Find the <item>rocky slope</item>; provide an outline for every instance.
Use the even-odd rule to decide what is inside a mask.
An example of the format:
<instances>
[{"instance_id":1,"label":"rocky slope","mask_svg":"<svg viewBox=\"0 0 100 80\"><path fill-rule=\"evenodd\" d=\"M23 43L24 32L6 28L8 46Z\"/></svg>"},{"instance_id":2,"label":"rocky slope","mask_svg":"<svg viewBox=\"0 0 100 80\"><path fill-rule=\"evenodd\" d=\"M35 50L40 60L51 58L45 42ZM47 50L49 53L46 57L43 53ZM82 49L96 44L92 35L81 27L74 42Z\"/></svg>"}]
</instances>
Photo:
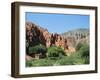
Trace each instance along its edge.
<instances>
[{"instance_id":1,"label":"rocky slope","mask_svg":"<svg viewBox=\"0 0 100 80\"><path fill-rule=\"evenodd\" d=\"M54 46L52 45L62 47L66 52L70 51L68 52L74 52L75 50L75 48L71 46L71 41L72 43L73 41L73 39L69 39L65 38L61 35L56 33L55 34L51 33L48 32L48 30L41 27L33 23L27 22L26 23L26 50L27 54L28 52L29 47L31 47L38 44L42 44L46 46L47 47ZM69 42L70 44L68 44Z\"/></svg>"},{"instance_id":2,"label":"rocky slope","mask_svg":"<svg viewBox=\"0 0 100 80\"><path fill-rule=\"evenodd\" d=\"M89 44L89 29L74 29L76 30L72 30L64 33L62 34L61 34L65 39L66 37L68 41L71 41L69 42L68 42L70 45L70 42L71 42L71 45L74 46L75 46L79 43L85 43Z\"/></svg>"}]
</instances>

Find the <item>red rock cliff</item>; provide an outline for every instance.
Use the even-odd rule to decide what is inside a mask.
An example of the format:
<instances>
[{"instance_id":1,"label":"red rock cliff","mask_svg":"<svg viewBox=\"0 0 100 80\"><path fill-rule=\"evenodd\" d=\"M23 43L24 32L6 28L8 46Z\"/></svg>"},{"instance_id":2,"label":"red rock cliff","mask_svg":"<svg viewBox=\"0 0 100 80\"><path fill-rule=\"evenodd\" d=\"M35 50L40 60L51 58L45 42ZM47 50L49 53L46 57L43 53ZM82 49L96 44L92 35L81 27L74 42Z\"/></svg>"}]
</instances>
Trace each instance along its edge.
<instances>
[{"instance_id":1,"label":"red rock cliff","mask_svg":"<svg viewBox=\"0 0 100 80\"><path fill-rule=\"evenodd\" d=\"M53 45L61 47L67 52L69 49L71 52L70 47L68 44L69 41L65 38L61 36L61 35L56 33L54 34L48 32L48 30L41 27L33 23L27 22L26 23L26 47L31 46L37 45L38 44L42 44L46 46L47 47L49 47ZM75 49L72 50L75 51Z\"/></svg>"}]
</instances>

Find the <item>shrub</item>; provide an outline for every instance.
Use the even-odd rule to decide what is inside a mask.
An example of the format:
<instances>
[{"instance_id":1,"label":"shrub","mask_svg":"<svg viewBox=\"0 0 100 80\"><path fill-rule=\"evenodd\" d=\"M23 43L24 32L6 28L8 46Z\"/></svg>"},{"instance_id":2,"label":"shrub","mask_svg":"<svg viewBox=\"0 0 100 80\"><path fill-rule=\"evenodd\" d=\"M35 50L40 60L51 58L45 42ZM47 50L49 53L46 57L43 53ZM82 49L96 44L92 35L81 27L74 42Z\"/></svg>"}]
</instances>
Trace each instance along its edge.
<instances>
[{"instance_id":1,"label":"shrub","mask_svg":"<svg viewBox=\"0 0 100 80\"><path fill-rule=\"evenodd\" d=\"M89 57L84 58L85 60L85 64L89 64Z\"/></svg>"},{"instance_id":2,"label":"shrub","mask_svg":"<svg viewBox=\"0 0 100 80\"><path fill-rule=\"evenodd\" d=\"M76 65L85 64L85 60L86 59L78 58L74 60L74 64Z\"/></svg>"},{"instance_id":3,"label":"shrub","mask_svg":"<svg viewBox=\"0 0 100 80\"><path fill-rule=\"evenodd\" d=\"M29 50L29 54L36 53L38 54L41 53L43 54L47 52L47 51L46 47L41 44L37 45L33 47L30 47Z\"/></svg>"},{"instance_id":4,"label":"shrub","mask_svg":"<svg viewBox=\"0 0 100 80\"><path fill-rule=\"evenodd\" d=\"M74 60L72 56L64 56L64 57L58 60L54 65L74 65Z\"/></svg>"},{"instance_id":5,"label":"shrub","mask_svg":"<svg viewBox=\"0 0 100 80\"><path fill-rule=\"evenodd\" d=\"M32 67L32 61L26 61L26 67Z\"/></svg>"},{"instance_id":6,"label":"shrub","mask_svg":"<svg viewBox=\"0 0 100 80\"><path fill-rule=\"evenodd\" d=\"M26 66L30 67L34 67L32 66L36 67L39 66L37 67L42 66L52 66L53 65L55 61L48 59L44 58L46 59L44 59L32 60L28 62L28 65L26 62ZM31 65L30 66L30 64L31 64Z\"/></svg>"},{"instance_id":7,"label":"shrub","mask_svg":"<svg viewBox=\"0 0 100 80\"><path fill-rule=\"evenodd\" d=\"M47 56L50 57L60 57L65 54L64 50L62 48L54 46L50 47L49 46L47 53L48 53Z\"/></svg>"},{"instance_id":8,"label":"shrub","mask_svg":"<svg viewBox=\"0 0 100 80\"><path fill-rule=\"evenodd\" d=\"M80 48L79 52L80 52L82 57L89 57L89 45L85 44Z\"/></svg>"},{"instance_id":9,"label":"shrub","mask_svg":"<svg viewBox=\"0 0 100 80\"><path fill-rule=\"evenodd\" d=\"M86 44L80 49L81 57L84 58L85 62L85 64L89 64L89 45L86 45Z\"/></svg>"},{"instance_id":10,"label":"shrub","mask_svg":"<svg viewBox=\"0 0 100 80\"><path fill-rule=\"evenodd\" d=\"M84 45L82 43L78 43L76 46L76 51L80 50L80 48Z\"/></svg>"},{"instance_id":11,"label":"shrub","mask_svg":"<svg viewBox=\"0 0 100 80\"><path fill-rule=\"evenodd\" d=\"M75 61L74 59L75 64L89 64L89 45L85 44L83 44L83 47L82 45L78 52L74 55L73 54Z\"/></svg>"},{"instance_id":12,"label":"shrub","mask_svg":"<svg viewBox=\"0 0 100 80\"><path fill-rule=\"evenodd\" d=\"M84 58L81 57L81 53L77 52L77 53L73 55L74 62L72 63L76 65L84 64L85 62Z\"/></svg>"}]
</instances>

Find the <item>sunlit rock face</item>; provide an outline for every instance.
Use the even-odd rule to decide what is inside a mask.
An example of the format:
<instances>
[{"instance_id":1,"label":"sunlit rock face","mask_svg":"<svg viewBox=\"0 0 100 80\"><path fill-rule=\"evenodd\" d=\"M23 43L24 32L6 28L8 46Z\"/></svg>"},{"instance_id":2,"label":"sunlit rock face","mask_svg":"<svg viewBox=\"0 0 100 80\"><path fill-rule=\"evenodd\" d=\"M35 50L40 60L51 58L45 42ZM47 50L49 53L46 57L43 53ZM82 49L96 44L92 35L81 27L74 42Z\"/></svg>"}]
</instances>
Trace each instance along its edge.
<instances>
[{"instance_id":1,"label":"sunlit rock face","mask_svg":"<svg viewBox=\"0 0 100 80\"><path fill-rule=\"evenodd\" d=\"M28 53L28 48L36 45L41 44L47 47L47 48L51 46L57 46L62 48L66 51L64 52L74 52L75 51L74 47L70 46L73 45L70 43L74 41L74 39L70 39L64 38L61 34L55 33L49 33L49 31L48 30L41 27L35 24L30 22L26 22L26 50Z\"/></svg>"}]
</instances>

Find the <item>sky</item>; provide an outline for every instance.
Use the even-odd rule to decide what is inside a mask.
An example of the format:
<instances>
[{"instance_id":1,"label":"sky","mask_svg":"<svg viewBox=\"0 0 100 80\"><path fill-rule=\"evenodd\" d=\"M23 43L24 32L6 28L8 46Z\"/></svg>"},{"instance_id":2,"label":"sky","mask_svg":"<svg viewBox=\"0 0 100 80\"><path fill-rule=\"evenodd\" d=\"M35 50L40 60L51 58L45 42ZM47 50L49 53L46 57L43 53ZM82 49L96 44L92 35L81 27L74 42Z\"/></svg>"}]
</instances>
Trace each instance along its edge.
<instances>
[{"instance_id":1,"label":"sky","mask_svg":"<svg viewBox=\"0 0 100 80\"><path fill-rule=\"evenodd\" d=\"M49 32L54 33L62 33L67 32L67 31L76 29L81 28L89 28L89 15L81 15L77 14L79 15L73 14L58 14L44 13L38 13L26 12L25 19L26 17L26 21L35 23L36 24L44 28L48 29Z\"/></svg>"}]
</instances>

